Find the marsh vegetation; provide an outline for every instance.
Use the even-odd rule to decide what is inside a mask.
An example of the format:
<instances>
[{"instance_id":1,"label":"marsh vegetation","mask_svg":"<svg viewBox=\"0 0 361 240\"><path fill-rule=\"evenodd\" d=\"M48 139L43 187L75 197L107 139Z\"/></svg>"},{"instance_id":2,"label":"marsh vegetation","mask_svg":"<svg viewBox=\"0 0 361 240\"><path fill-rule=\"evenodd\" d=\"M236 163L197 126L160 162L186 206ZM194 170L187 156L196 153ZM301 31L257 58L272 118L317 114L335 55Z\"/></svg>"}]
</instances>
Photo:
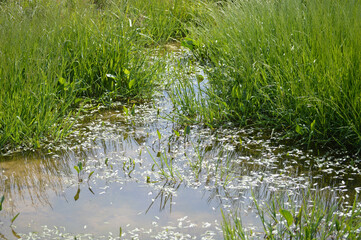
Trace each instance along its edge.
<instances>
[{"instance_id":1,"label":"marsh vegetation","mask_svg":"<svg viewBox=\"0 0 361 240\"><path fill-rule=\"evenodd\" d=\"M20 1L6 0L0 2L0 168L0 238L47 239L51 238L80 239L355 239L361 239L361 208L359 196L361 177L359 152L361 148L361 67L361 3L356 0L215 1L209 0L104 0Z\"/></svg>"}]
</instances>

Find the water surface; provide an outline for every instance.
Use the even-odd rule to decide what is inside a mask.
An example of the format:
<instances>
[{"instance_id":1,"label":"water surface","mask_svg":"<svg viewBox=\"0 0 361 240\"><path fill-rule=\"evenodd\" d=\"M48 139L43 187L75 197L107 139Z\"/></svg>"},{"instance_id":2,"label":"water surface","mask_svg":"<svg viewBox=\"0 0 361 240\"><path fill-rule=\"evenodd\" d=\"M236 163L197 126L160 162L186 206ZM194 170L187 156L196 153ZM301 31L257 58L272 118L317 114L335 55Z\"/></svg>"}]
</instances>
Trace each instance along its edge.
<instances>
[{"instance_id":1,"label":"water surface","mask_svg":"<svg viewBox=\"0 0 361 240\"><path fill-rule=\"evenodd\" d=\"M286 197L292 197L296 202L300 200L304 191L308 189L319 192L325 202L332 204L343 198L345 203L351 202L356 191L361 190L361 179L360 160L344 153L332 152L321 153L297 148L269 129L238 128L229 123L225 127L215 130L199 125L191 126L188 135L184 125L177 124L172 112L174 108L165 89L159 92L151 103L115 103L109 108L89 104L77 120L72 133L62 143L49 143L42 151L14 153L0 158L0 190L5 196L4 208L0 215L0 239L14 239L21 236L25 239L46 239L61 238L102 239L117 238L122 232L122 239L222 239L221 225L222 213L239 213L246 227L262 232L261 224L255 213L252 194L262 204L268 202L273 196L282 194ZM80 161L85 169L78 175L74 168ZM173 80L179 75L173 75L171 66L168 77ZM10 221L17 213L21 213L12 226ZM196 82L195 74L189 76Z\"/></svg>"}]
</instances>

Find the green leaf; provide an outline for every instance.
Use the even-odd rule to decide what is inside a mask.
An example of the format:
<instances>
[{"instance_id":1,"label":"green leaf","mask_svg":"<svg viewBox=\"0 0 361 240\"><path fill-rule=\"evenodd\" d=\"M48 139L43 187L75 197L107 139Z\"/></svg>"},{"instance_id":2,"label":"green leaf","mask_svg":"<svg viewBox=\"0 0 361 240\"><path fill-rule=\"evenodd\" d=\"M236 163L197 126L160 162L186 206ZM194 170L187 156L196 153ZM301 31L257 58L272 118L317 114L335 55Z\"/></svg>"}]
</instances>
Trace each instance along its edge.
<instances>
[{"instance_id":1,"label":"green leaf","mask_svg":"<svg viewBox=\"0 0 361 240\"><path fill-rule=\"evenodd\" d=\"M78 166L74 166L74 168L79 174L80 172L80 170Z\"/></svg>"},{"instance_id":2,"label":"green leaf","mask_svg":"<svg viewBox=\"0 0 361 240\"><path fill-rule=\"evenodd\" d=\"M135 105L134 103L131 109L131 113L134 117L135 113Z\"/></svg>"},{"instance_id":3,"label":"green leaf","mask_svg":"<svg viewBox=\"0 0 361 240\"><path fill-rule=\"evenodd\" d=\"M335 220L336 230L339 231L340 231L341 227L340 228L340 223L338 219Z\"/></svg>"},{"instance_id":4,"label":"green leaf","mask_svg":"<svg viewBox=\"0 0 361 240\"><path fill-rule=\"evenodd\" d=\"M79 162L77 166L78 166L80 172L81 171L83 170L83 166L82 162Z\"/></svg>"},{"instance_id":5,"label":"green leaf","mask_svg":"<svg viewBox=\"0 0 361 240\"><path fill-rule=\"evenodd\" d=\"M245 110L245 105L241 102L239 102L239 107L242 112L245 112L246 108Z\"/></svg>"},{"instance_id":6,"label":"green leaf","mask_svg":"<svg viewBox=\"0 0 361 240\"><path fill-rule=\"evenodd\" d=\"M311 234L310 233L310 227L306 225L307 226L304 226L305 239L309 239Z\"/></svg>"},{"instance_id":7,"label":"green leaf","mask_svg":"<svg viewBox=\"0 0 361 240\"><path fill-rule=\"evenodd\" d=\"M180 135L180 133L178 131L174 130L175 133L178 138Z\"/></svg>"},{"instance_id":8,"label":"green leaf","mask_svg":"<svg viewBox=\"0 0 361 240\"><path fill-rule=\"evenodd\" d=\"M128 108L124 106L123 105L123 109L126 116L130 115L129 114Z\"/></svg>"},{"instance_id":9,"label":"green leaf","mask_svg":"<svg viewBox=\"0 0 361 240\"><path fill-rule=\"evenodd\" d=\"M157 132L159 140L161 140L161 134L158 129Z\"/></svg>"},{"instance_id":10,"label":"green leaf","mask_svg":"<svg viewBox=\"0 0 361 240\"><path fill-rule=\"evenodd\" d=\"M231 95L234 99L235 98L237 97L236 92L236 86L233 86L231 93Z\"/></svg>"},{"instance_id":11,"label":"green leaf","mask_svg":"<svg viewBox=\"0 0 361 240\"><path fill-rule=\"evenodd\" d=\"M296 132L301 135L303 134L303 132L301 126L300 127L297 123L296 128Z\"/></svg>"},{"instance_id":12,"label":"green leaf","mask_svg":"<svg viewBox=\"0 0 361 240\"><path fill-rule=\"evenodd\" d=\"M62 85L65 85L67 81L63 78L61 78L63 77L59 78L58 82Z\"/></svg>"},{"instance_id":13,"label":"green leaf","mask_svg":"<svg viewBox=\"0 0 361 240\"><path fill-rule=\"evenodd\" d=\"M108 158L106 158L105 161L105 165L108 166Z\"/></svg>"},{"instance_id":14,"label":"green leaf","mask_svg":"<svg viewBox=\"0 0 361 240\"><path fill-rule=\"evenodd\" d=\"M80 189L79 186L76 194L74 197L74 199L76 202L79 198L80 193Z\"/></svg>"},{"instance_id":15,"label":"green leaf","mask_svg":"<svg viewBox=\"0 0 361 240\"><path fill-rule=\"evenodd\" d=\"M192 50L196 47L198 47L199 43L197 41L187 37L185 38L181 41L181 46L182 46L191 50Z\"/></svg>"},{"instance_id":16,"label":"green leaf","mask_svg":"<svg viewBox=\"0 0 361 240\"><path fill-rule=\"evenodd\" d=\"M18 213L11 219L11 223L12 225L15 220L16 220L20 213Z\"/></svg>"},{"instance_id":17,"label":"green leaf","mask_svg":"<svg viewBox=\"0 0 361 240\"><path fill-rule=\"evenodd\" d=\"M128 69L124 69L124 73L129 76L130 75L130 71Z\"/></svg>"},{"instance_id":18,"label":"green leaf","mask_svg":"<svg viewBox=\"0 0 361 240\"><path fill-rule=\"evenodd\" d=\"M298 214L297 215L295 221L295 225L298 225L301 221L303 207L302 205L301 207Z\"/></svg>"},{"instance_id":19,"label":"green leaf","mask_svg":"<svg viewBox=\"0 0 361 240\"><path fill-rule=\"evenodd\" d=\"M242 97L242 90L241 92L242 88L242 85L239 85L237 88L236 94L238 99L241 99Z\"/></svg>"},{"instance_id":20,"label":"green leaf","mask_svg":"<svg viewBox=\"0 0 361 240\"><path fill-rule=\"evenodd\" d=\"M3 195L0 200L0 212L2 209L2 205L4 201L5 197L4 195Z\"/></svg>"},{"instance_id":21,"label":"green leaf","mask_svg":"<svg viewBox=\"0 0 361 240\"><path fill-rule=\"evenodd\" d=\"M289 211L284 209L280 209L279 211L282 216L286 219L288 227L291 226L294 220L292 215Z\"/></svg>"},{"instance_id":22,"label":"green leaf","mask_svg":"<svg viewBox=\"0 0 361 240\"><path fill-rule=\"evenodd\" d=\"M190 127L188 124L185 128L185 135L188 135L190 132Z\"/></svg>"},{"instance_id":23,"label":"green leaf","mask_svg":"<svg viewBox=\"0 0 361 240\"><path fill-rule=\"evenodd\" d=\"M88 182L90 178L94 173L94 171L92 171L88 176Z\"/></svg>"},{"instance_id":24,"label":"green leaf","mask_svg":"<svg viewBox=\"0 0 361 240\"><path fill-rule=\"evenodd\" d=\"M197 73L196 77L199 84L200 83L204 80L204 76L202 75L198 75Z\"/></svg>"},{"instance_id":25,"label":"green leaf","mask_svg":"<svg viewBox=\"0 0 361 240\"><path fill-rule=\"evenodd\" d=\"M241 99L242 97L242 92L241 90L242 86L240 85L235 85L232 89L231 95L234 99L235 98Z\"/></svg>"},{"instance_id":26,"label":"green leaf","mask_svg":"<svg viewBox=\"0 0 361 240\"><path fill-rule=\"evenodd\" d=\"M132 79L129 83L129 89L131 89L133 87L135 83L135 79Z\"/></svg>"},{"instance_id":27,"label":"green leaf","mask_svg":"<svg viewBox=\"0 0 361 240\"><path fill-rule=\"evenodd\" d=\"M82 101L82 98L77 98L74 100L74 104L76 104L81 101Z\"/></svg>"},{"instance_id":28,"label":"green leaf","mask_svg":"<svg viewBox=\"0 0 361 240\"><path fill-rule=\"evenodd\" d=\"M123 236L122 235L122 228L120 226L120 230L119 237Z\"/></svg>"},{"instance_id":29,"label":"green leaf","mask_svg":"<svg viewBox=\"0 0 361 240\"><path fill-rule=\"evenodd\" d=\"M314 130L315 125L316 121L315 119L311 124L311 132L315 131Z\"/></svg>"}]
</instances>

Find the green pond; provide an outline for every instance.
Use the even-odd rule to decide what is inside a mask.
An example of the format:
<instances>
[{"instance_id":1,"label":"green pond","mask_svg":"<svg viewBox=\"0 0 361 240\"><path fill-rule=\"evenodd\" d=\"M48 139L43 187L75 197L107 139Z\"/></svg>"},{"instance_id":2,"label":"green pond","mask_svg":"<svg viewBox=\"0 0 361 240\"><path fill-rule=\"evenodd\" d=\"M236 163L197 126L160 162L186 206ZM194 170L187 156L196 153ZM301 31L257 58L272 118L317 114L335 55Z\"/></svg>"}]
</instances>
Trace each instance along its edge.
<instances>
[{"instance_id":1,"label":"green pond","mask_svg":"<svg viewBox=\"0 0 361 240\"><path fill-rule=\"evenodd\" d=\"M0 157L0 196L5 195L4 207L0 214L0 239L106 239L128 239L222 239L222 213L238 213L246 227L262 237L262 225L255 211L252 195L261 203L266 203L276 194L283 194L297 202L302 198L302 193L307 189L319 192L323 201L331 204L343 199L344 204L352 203L355 193L361 190L361 177L360 160L343 152L331 151L316 152L295 147L286 139L280 139L280 135L269 129L239 128L230 123L225 127L212 129L199 125L193 125L188 129L178 123L173 115L174 108L165 88L157 93L152 102L140 103L115 103L109 108L88 104L76 121L73 132L60 143L48 143L40 151L24 151L12 152ZM78 174L74 167L80 162L83 168ZM192 81L197 82L196 77L189 75ZM167 77L173 78L171 69ZM19 213L18 217L12 223L13 217ZM207 84L206 78L202 84Z\"/></svg>"}]
</instances>

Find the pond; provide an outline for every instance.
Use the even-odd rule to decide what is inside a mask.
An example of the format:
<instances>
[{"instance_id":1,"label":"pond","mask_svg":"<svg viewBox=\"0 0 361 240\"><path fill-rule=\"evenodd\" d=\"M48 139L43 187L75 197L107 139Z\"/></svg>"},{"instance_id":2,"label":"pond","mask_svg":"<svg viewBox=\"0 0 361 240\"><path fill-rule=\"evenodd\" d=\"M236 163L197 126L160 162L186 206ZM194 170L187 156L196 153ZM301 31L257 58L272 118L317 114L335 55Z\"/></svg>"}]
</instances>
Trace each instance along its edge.
<instances>
[{"instance_id":1,"label":"pond","mask_svg":"<svg viewBox=\"0 0 361 240\"><path fill-rule=\"evenodd\" d=\"M0 239L75 239L117 239L121 235L123 239L222 239L222 211L225 215L238 212L245 226L262 236L262 225L256 213L253 198L257 199L261 204L269 202L275 194L282 194L299 202L304 190L318 191L325 203L335 203L342 199L345 204L352 203L356 191L361 190L361 172L359 160L342 152L317 152L296 148L286 139L280 139L280 135L268 129L238 128L231 123L226 127L214 129L198 125L186 126L178 124L173 114L174 107L167 94L168 89L158 91L152 102L138 103L114 103L110 108L88 104L81 113L74 126L74 131L60 143L49 143L43 150L13 153L0 157L0 194L5 196L4 207L0 214ZM80 163L79 174L75 168ZM195 76L190 75L191 80L196 81Z\"/></svg>"}]
</instances>

